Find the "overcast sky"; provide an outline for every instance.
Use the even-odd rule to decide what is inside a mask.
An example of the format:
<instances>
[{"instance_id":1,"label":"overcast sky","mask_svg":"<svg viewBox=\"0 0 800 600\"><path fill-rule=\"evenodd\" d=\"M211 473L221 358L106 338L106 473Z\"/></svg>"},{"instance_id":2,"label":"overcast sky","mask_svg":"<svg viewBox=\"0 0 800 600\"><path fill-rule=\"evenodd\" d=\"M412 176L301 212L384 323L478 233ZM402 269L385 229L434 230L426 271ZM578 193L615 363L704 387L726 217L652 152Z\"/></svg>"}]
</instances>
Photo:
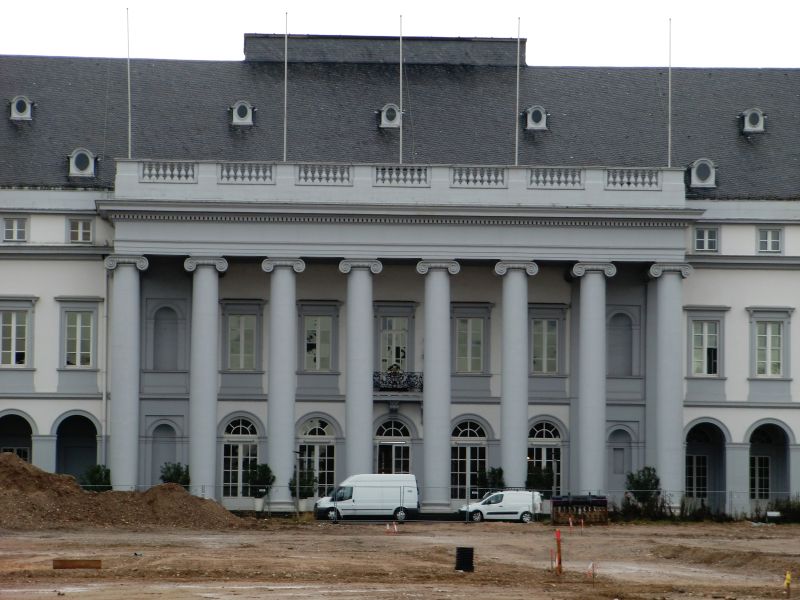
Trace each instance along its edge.
<instances>
[{"instance_id":1,"label":"overcast sky","mask_svg":"<svg viewBox=\"0 0 800 600\"><path fill-rule=\"evenodd\" d=\"M796 0L619 0L483 1L407 0L400 2L349 0L282 0L209 2L177 0L38 0L34 2L4 0L0 6L0 54L95 56L126 57L126 6L129 10L131 57L222 60L242 60L243 33L284 33L287 11L289 34L399 35L401 13L404 36L486 37L516 37L518 16L521 20L521 36L527 39L527 61L528 65L635 66L665 66L669 59L669 19L672 19L672 66L721 67L800 67L800 2Z\"/></svg>"}]
</instances>

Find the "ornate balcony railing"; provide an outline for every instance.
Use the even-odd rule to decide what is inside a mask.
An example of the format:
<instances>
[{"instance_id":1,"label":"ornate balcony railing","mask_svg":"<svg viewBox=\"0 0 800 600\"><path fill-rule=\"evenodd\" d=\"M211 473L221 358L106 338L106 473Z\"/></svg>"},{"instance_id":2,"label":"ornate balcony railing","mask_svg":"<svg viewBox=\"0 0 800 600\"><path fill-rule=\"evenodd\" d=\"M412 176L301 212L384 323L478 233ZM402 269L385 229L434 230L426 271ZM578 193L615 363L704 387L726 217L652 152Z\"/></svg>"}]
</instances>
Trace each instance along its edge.
<instances>
[{"instance_id":1,"label":"ornate balcony railing","mask_svg":"<svg viewBox=\"0 0 800 600\"><path fill-rule=\"evenodd\" d=\"M373 373L373 388L378 391L411 392L421 392L423 389L423 374L419 372L387 371L377 371Z\"/></svg>"}]
</instances>

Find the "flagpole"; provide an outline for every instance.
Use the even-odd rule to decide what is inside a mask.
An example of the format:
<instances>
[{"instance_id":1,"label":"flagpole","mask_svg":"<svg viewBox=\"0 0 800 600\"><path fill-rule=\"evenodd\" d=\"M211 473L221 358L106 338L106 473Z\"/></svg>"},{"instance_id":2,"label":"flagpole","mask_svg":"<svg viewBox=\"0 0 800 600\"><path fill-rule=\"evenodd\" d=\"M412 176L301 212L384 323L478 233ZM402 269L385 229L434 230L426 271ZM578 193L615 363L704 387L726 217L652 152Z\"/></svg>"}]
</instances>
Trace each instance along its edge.
<instances>
[{"instance_id":1,"label":"flagpole","mask_svg":"<svg viewBox=\"0 0 800 600\"><path fill-rule=\"evenodd\" d=\"M130 63L130 38L129 15L129 10L126 6L126 26L127 48L127 93L128 115L128 151L127 155L128 159L132 159L132 128L131 105L131 86Z\"/></svg>"},{"instance_id":2,"label":"flagpole","mask_svg":"<svg viewBox=\"0 0 800 600\"><path fill-rule=\"evenodd\" d=\"M668 147L667 151L668 155L668 168L672 167L671 166L672 142L671 136L672 104L672 73L671 50L671 24L672 26L671 18L669 18L669 30L668 53Z\"/></svg>"},{"instance_id":3,"label":"flagpole","mask_svg":"<svg viewBox=\"0 0 800 600\"><path fill-rule=\"evenodd\" d=\"M518 16L517 46L516 67L516 98L514 119L515 141L514 165L518 167L519 151L519 121L520 107L519 103L520 93L520 24L521 20Z\"/></svg>"},{"instance_id":4,"label":"flagpole","mask_svg":"<svg viewBox=\"0 0 800 600\"><path fill-rule=\"evenodd\" d=\"M287 162L287 129L288 107L288 11L285 14L285 29L284 52L284 98L283 133L283 162Z\"/></svg>"},{"instance_id":5,"label":"flagpole","mask_svg":"<svg viewBox=\"0 0 800 600\"><path fill-rule=\"evenodd\" d=\"M402 15L400 15L399 56L400 86L399 84L400 96L399 106L400 116L399 147L399 164L403 164L403 44L402 21Z\"/></svg>"}]
</instances>

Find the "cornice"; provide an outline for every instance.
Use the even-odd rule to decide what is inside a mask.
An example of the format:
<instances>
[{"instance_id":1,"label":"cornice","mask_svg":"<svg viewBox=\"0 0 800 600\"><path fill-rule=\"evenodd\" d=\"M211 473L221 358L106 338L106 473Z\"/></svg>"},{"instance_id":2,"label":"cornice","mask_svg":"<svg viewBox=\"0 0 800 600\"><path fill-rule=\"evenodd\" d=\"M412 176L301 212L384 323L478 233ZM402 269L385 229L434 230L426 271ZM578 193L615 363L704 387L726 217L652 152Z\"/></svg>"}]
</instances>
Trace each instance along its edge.
<instances>
[{"instance_id":1,"label":"cornice","mask_svg":"<svg viewBox=\"0 0 800 600\"><path fill-rule=\"evenodd\" d=\"M688 254L685 259L694 268L729 269L757 269L761 270L790 269L800 269L800 257L795 256L753 255L694 255Z\"/></svg>"},{"instance_id":2,"label":"cornice","mask_svg":"<svg viewBox=\"0 0 800 600\"><path fill-rule=\"evenodd\" d=\"M133 265L140 271L145 271L149 266L149 262L147 258L143 256L115 255L110 255L104 259L104 264L105 268L112 271L122 264L128 264Z\"/></svg>"},{"instance_id":3,"label":"cornice","mask_svg":"<svg viewBox=\"0 0 800 600\"><path fill-rule=\"evenodd\" d=\"M227 272L228 267L228 263L226 259L221 257L190 257L184 260L184 269L188 272L194 272L198 266L214 266L219 273Z\"/></svg>"},{"instance_id":4,"label":"cornice","mask_svg":"<svg viewBox=\"0 0 800 600\"><path fill-rule=\"evenodd\" d=\"M339 269L341 273L348 274L353 269L369 269L374 274L382 273L383 265L379 260L345 259L339 262Z\"/></svg>"},{"instance_id":5,"label":"cornice","mask_svg":"<svg viewBox=\"0 0 800 600\"><path fill-rule=\"evenodd\" d=\"M296 273L301 273L305 270L306 264L301 258L280 258L272 259L268 258L262 261L262 270L267 273L273 272L276 268L283 267L291 268Z\"/></svg>"},{"instance_id":6,"label":"cornice","mask_svg":"<svg viewBox=\"0 0 800 600\"><path fill-rule=\"evenodd\" d=\"M539 269L538 265L534 262L499 261L501 262L496 263L494 270L497 275L502 276L506 274L510 270L524 270L527 275L534 276L538 273Z\"/></svg>"}]
</instances>

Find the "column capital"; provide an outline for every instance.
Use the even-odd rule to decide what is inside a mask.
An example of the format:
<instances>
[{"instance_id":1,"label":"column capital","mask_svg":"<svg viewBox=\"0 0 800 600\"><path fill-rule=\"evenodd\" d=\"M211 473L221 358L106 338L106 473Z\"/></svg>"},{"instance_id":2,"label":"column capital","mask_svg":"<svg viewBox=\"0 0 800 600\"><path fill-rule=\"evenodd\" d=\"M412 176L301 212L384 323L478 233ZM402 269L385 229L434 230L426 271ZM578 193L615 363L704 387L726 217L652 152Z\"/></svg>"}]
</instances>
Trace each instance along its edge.
<instances>
[{"instance_id":1,"label":"column capital","mask_svg":"<svg viewBox=\"0 0 800 600\"><path fill-rule=\"evenodd\" d=\"M228 267L228 263L226 259L221 257L190 257L184 260L184 269L188 272L194 272L198 266L214 266L219 273L227 272Z\"/></svg>"},{"instance_id":2,"label":"column capital","mask_svg":"<svg viewBox=\"0 0 800 600\"><path fill-rule=\"evenodd\" d=\"M506 274L510 270L516 270L514 269L524 270L527 275L532 276L536 275L538 273L539 269L538 265L534 262L501 261L495 264L494 270L497 275L502 276Z\"/></svg>"},{"instance_id":3,"label":"column capital","mask_svg":"<svg viewBox=\"0 0 800 600\"><path fill-rule=\"evenodd\" d=\"M104 264L105 268L112 271L122 264L130 264L135 266L140 271L146 270L149 266L149 262L147 258L143 256L125 255L109 255L104 260Z\"/></svg>"},{"instance_id":4,"label":"column capital","mask_svg":"<svg viewBox=\"0 0 800 600\"><path fill-rule=\"evenodd\" d=\"M371 259L345 259L339 262L339 269L341 273L348 274L353 269L369 269L374 274L378 274L382 272L383 266L379 260Z\"/></svg>"},{"instance_id":5,"label":"column capital","mask_svg":"<svg viewBox=\"0 0 800 600\"><path fill-rule=\"evenodd\" d=\"M666 272L678 272L682 278L687 278L693 272L693 268L689 264L683 263L654 263L649 270L649 276L652 278L657 278L662 276Z\"/></svg>"},{"instance_id":6,"label":"column capital","mask_svg":"<svg viewBox=\"0 0 800 600\"><path fill-rule=\"evenodd\" d=\"M416 269L419 274L424 275L428 273L432 269L445 269L452 275L457 275L460 271L460 265L457 261L451 260L421 260L416 264Z\"/></svg>"},{"instance_id":7,"label":"column capital","mask_svg":"<svg viewBox=\"0 0 800 600\"><path fill-rule=\"evenodd\" d=\"M611 263L596 263L581 262L574 264L571 270L572 277L582 277L588 272L602 272L607 277L612 277L617 274L617 269L615 265Z\"/></svg>"},{"instance_id":8,"label":"column capital","mask_svg":"<svg viewBox=\"0 0 800 600\"><path fill-rule=\"evenodd\" d=\"M292 268L295 273L300 273L304 272L306 265L302 259L298 258L277 258L273 259L267 258L262 261L262 270L267 273L273 272L276 268L283 267Z\"/></svg>"}]
</instances>

